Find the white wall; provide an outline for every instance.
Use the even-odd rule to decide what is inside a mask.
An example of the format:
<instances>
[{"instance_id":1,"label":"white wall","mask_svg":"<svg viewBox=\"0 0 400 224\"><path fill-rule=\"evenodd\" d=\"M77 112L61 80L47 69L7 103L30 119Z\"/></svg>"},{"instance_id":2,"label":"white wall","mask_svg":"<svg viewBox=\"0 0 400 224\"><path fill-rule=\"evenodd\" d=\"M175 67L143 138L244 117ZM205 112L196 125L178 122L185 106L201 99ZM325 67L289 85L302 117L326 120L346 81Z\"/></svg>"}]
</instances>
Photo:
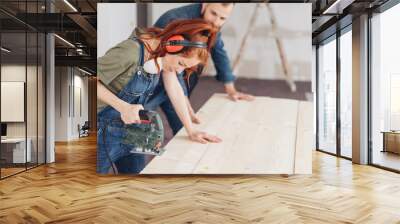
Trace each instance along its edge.
<instances>
[{"instance_id":1,"label":"white wall","mask_svg":"<svg viewBox=\"0 0 400 224\"><path fill-rule=\"evenodd\" d=\"M25 69L26 69L25 65L2 65L1 68L1 81L19 81L23 82L27 81L25 79L26 72ZM28 70L32 70L33 68L29 66L27 68Z\"/></svg>"},{"instance_id":2,"label":"white wall","mask_svg":"<svg viewBox=\"0 0 400 224\"><path fill-rule=\"evenodd\" d=\"M280 4L271 4L278 26L278 31L275 33L281 38L286 56L289 62L290 67L289 69L295 80L302 81L311 81L311 75L312 71L311 66L312 51L311 40L311 4L278 3ZM255 26L255 30L250 34L246 44L246 48L242 53L241 60L237 70L236 76L246 78L273 79L284 79L284 75L277 46L274 37L274 33L271 29L270 14L266 7L263 5L259 8ZM232 64L238 54L241 43L244 36L253 13L257 4L253 3L236 3L231 15L222 29L222 35L227 52ZM170 9L189 4L175 3L156 3L152 5L152 13L153 23L165 12ZM216 74L213 64L209 63L205 73Z\"/></svg>"},{"instance_id":3,"label":"white wall","mask_svg":"<svg viewBox=\"0 0 400 224\"><path fill-rule=\"evenodd\" d=\"M136 3L98 3L97 6L97 56L100 57L104 55L108 49L114 46L118 43L128 38L136 26Z\"/></svg>"},{"instance_id":4,"label":"white wall","mask_svg":"<svg viewBox=\"0 0 400 224\"><path fill-rule=\"evenodd\" d=\"M55 122L56 126L55 141L69 141L78 138L78 124L82 126L86 120L88 122L88 78L80 75L84 75L79 70L69 67L56 67L56 76L55 109ZM82 109L82 114L79 113L79 109L77 105L81 105ZM77 90L80 90L81 97L79 98L79 94ZM77 101L81 100L81 102Z\"/></svg>"}]
</instances>

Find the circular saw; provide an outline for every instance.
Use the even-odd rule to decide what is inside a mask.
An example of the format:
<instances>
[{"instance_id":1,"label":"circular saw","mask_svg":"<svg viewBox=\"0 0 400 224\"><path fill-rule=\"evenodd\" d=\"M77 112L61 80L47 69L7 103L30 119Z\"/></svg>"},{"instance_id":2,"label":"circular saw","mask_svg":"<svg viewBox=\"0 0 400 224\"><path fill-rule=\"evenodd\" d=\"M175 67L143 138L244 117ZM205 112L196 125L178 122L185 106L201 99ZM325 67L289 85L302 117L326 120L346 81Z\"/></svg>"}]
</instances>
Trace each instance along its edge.
<instances>
[{"instance_id":1,"label":"circular saw","mask_svg":"<svg viewBox=\"0 0 400 224\"><path fill-rule=\"evenodd\" d=\"M131 153L147 154L152 155L161 155L165 150L161 147L163 143L164 139L164 130L162 120L160 116L157 112L148 110L139 110L140 123L134 124L125 125L126 131L126 135L123 140L123 143L127 145L132 145Z\"/></svg>"}]
</instances>

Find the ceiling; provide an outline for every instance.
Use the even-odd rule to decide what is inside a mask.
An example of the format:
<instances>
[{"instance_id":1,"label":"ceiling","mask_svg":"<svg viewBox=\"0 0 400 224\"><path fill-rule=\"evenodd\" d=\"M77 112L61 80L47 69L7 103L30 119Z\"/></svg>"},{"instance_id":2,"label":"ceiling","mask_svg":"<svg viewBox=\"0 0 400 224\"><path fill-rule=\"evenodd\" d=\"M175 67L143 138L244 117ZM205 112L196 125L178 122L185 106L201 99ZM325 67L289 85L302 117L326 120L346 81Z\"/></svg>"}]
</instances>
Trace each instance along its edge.
<instances>
[{"instance_id":1,"label":"ceiling","mask_svg":"<svg viewBox=\"0 0 400 224\"><path fill-rule=\"evenodd\" d=\"M45 0L26 0L22 1L14 0L1 0L0 5L0 23L2 32L8 34L4 35L3 47L6 43L10 43L10 47L24 51L25 41L22 31L26 29L30 31L49 32L55 32L60 38L55 38L56 51L56 64L60 65L83 66L95 71L96 67L96 33L97 25L96 4L102 2L135 2L133 1L99 0L47 0L48 4L46 5ZM331 27L334 27L338 20L348 17L351 24L351 17L379 6L388 0L271 0L272 3L312 3L312 11L313 41L315 43L330 35L336 31ZM34 44L29 44L28 52L34 51L29 47L34 47ZM53 13L48 13L52 7ZM67 40L70 44L67 43L61 39ZM171 2L169 1L156 1L159 2ZM340 5L334 2L339 1Z\"/></svg>"}]
</instances>

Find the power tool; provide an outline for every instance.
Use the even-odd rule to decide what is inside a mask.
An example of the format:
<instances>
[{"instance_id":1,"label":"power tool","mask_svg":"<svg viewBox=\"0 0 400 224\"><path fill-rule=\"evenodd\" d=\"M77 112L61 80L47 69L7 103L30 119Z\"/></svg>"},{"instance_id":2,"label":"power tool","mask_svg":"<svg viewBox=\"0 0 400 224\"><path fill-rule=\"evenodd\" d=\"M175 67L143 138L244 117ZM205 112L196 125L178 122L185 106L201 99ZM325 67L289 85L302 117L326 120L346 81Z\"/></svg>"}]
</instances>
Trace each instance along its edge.
<instances>
[{"instance_id":1,"label":"power tool","mask_svg":"<svg viewBox=\"0 0 400 224\"><path fill-rule=\"evenodd\" d=\"M163 143L164 139L164 130L162 120L160 116L157 112L148 110L139 110L140 123L136 124L131 124L125 125L126 131L126 135L123 140L123 144L132 145L131 153L147 154L152 155L161 155L165 150L161 147Z\"/></svg>"}]
</instances>

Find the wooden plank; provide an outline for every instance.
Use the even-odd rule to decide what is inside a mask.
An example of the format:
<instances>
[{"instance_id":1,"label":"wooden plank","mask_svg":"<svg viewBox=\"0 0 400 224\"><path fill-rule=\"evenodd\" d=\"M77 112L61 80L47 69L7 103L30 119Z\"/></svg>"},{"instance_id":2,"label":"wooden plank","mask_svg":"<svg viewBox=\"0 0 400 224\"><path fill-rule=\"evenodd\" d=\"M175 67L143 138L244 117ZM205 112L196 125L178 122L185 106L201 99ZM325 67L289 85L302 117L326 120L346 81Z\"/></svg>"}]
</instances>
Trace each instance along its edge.
<instances>
[{"instance_id":1,"label":"wooden plank","mask_svg":"<svg viewBox=\"0 0 400 224\"><path fill-rule=\"evenodd\" d=\"M183 129L165 146L167 150L162 156L156 157L149 163L141 173L175 174L186 174L190 173L194 170L196 165L205 152L207 145L191 142L187 137L185 130ZM200 130L206 131L211 134L217 134L218 128L228 116L234 105L229 102L223 95L214 99L213 102L209 101L198 111L199 116L203 119L202 125L196 125L196 128ZM186 169L179 169L183 166ZM186 164L181 166L179 163ZM220 110L221 106L224 110ZM175 164L168 164L173 163Z\"/></svg>"},{"instance_id":2,"label":"wooden plank","mask_svg":"<svg viewBox=\"0 0 400 224\"><path fill-rule=\"evenodd\" d=\"M225 130L221 130L222 137L225 141L220 144L209 145L205 154L200 161L194 173L198 173L211 174L215 173L228 174L254 174L277 173L286 173L293 168L293 154L296 131L296 121L297 101L285 101L268 98L258 98L252 102L243 102L231 103L237 105L236 110L232 113L231 118L224 124ZM275 156L285 158L282 161L276 160Z\"/></svg>"},{"instance_id":3,"label":"wooden plank","mask_svg":"<svg viewBox=\"0 0 400 224\"><path fill-rule=\"evenodd\" d=\"M201 144L189 141L183 129L166 145L166 152L161 156L157 157L150 162L141 173L146 174L293 174L295 167L296 145L304 142L295 140L298 133L298 111L300 103L296 100L280 99L265 97L258 97L252 102L241 101L232 103L224 94L214 94L198 113L203 122L197 128L219 136L224 140L220 144ZM311 114L301 112L301 116L310 116L310 119L302 119L303 125L301 130L307 130L308 126L303 123L313 118ZM301 151L307 150L311 153L311 148L304 146ZM308 155L304 153L299 153L299 158ZM312 122L308 125L312 128ZM297 166L303 166L302 162Z\"/></svg>"},{"instance_id":4,"label":"wooden plank","mask_svg":"<svg viewBox=\"0 0 400 224\"><path fill-rule=\"evenodd\" d=\"M312 174L312 150L310 150L314 147L313 121L313 104L309 102L300 102L299 105L298 116L297 131L296 144L295 159L295 163L294 174Z\"/></svg>"}]
</instances>

